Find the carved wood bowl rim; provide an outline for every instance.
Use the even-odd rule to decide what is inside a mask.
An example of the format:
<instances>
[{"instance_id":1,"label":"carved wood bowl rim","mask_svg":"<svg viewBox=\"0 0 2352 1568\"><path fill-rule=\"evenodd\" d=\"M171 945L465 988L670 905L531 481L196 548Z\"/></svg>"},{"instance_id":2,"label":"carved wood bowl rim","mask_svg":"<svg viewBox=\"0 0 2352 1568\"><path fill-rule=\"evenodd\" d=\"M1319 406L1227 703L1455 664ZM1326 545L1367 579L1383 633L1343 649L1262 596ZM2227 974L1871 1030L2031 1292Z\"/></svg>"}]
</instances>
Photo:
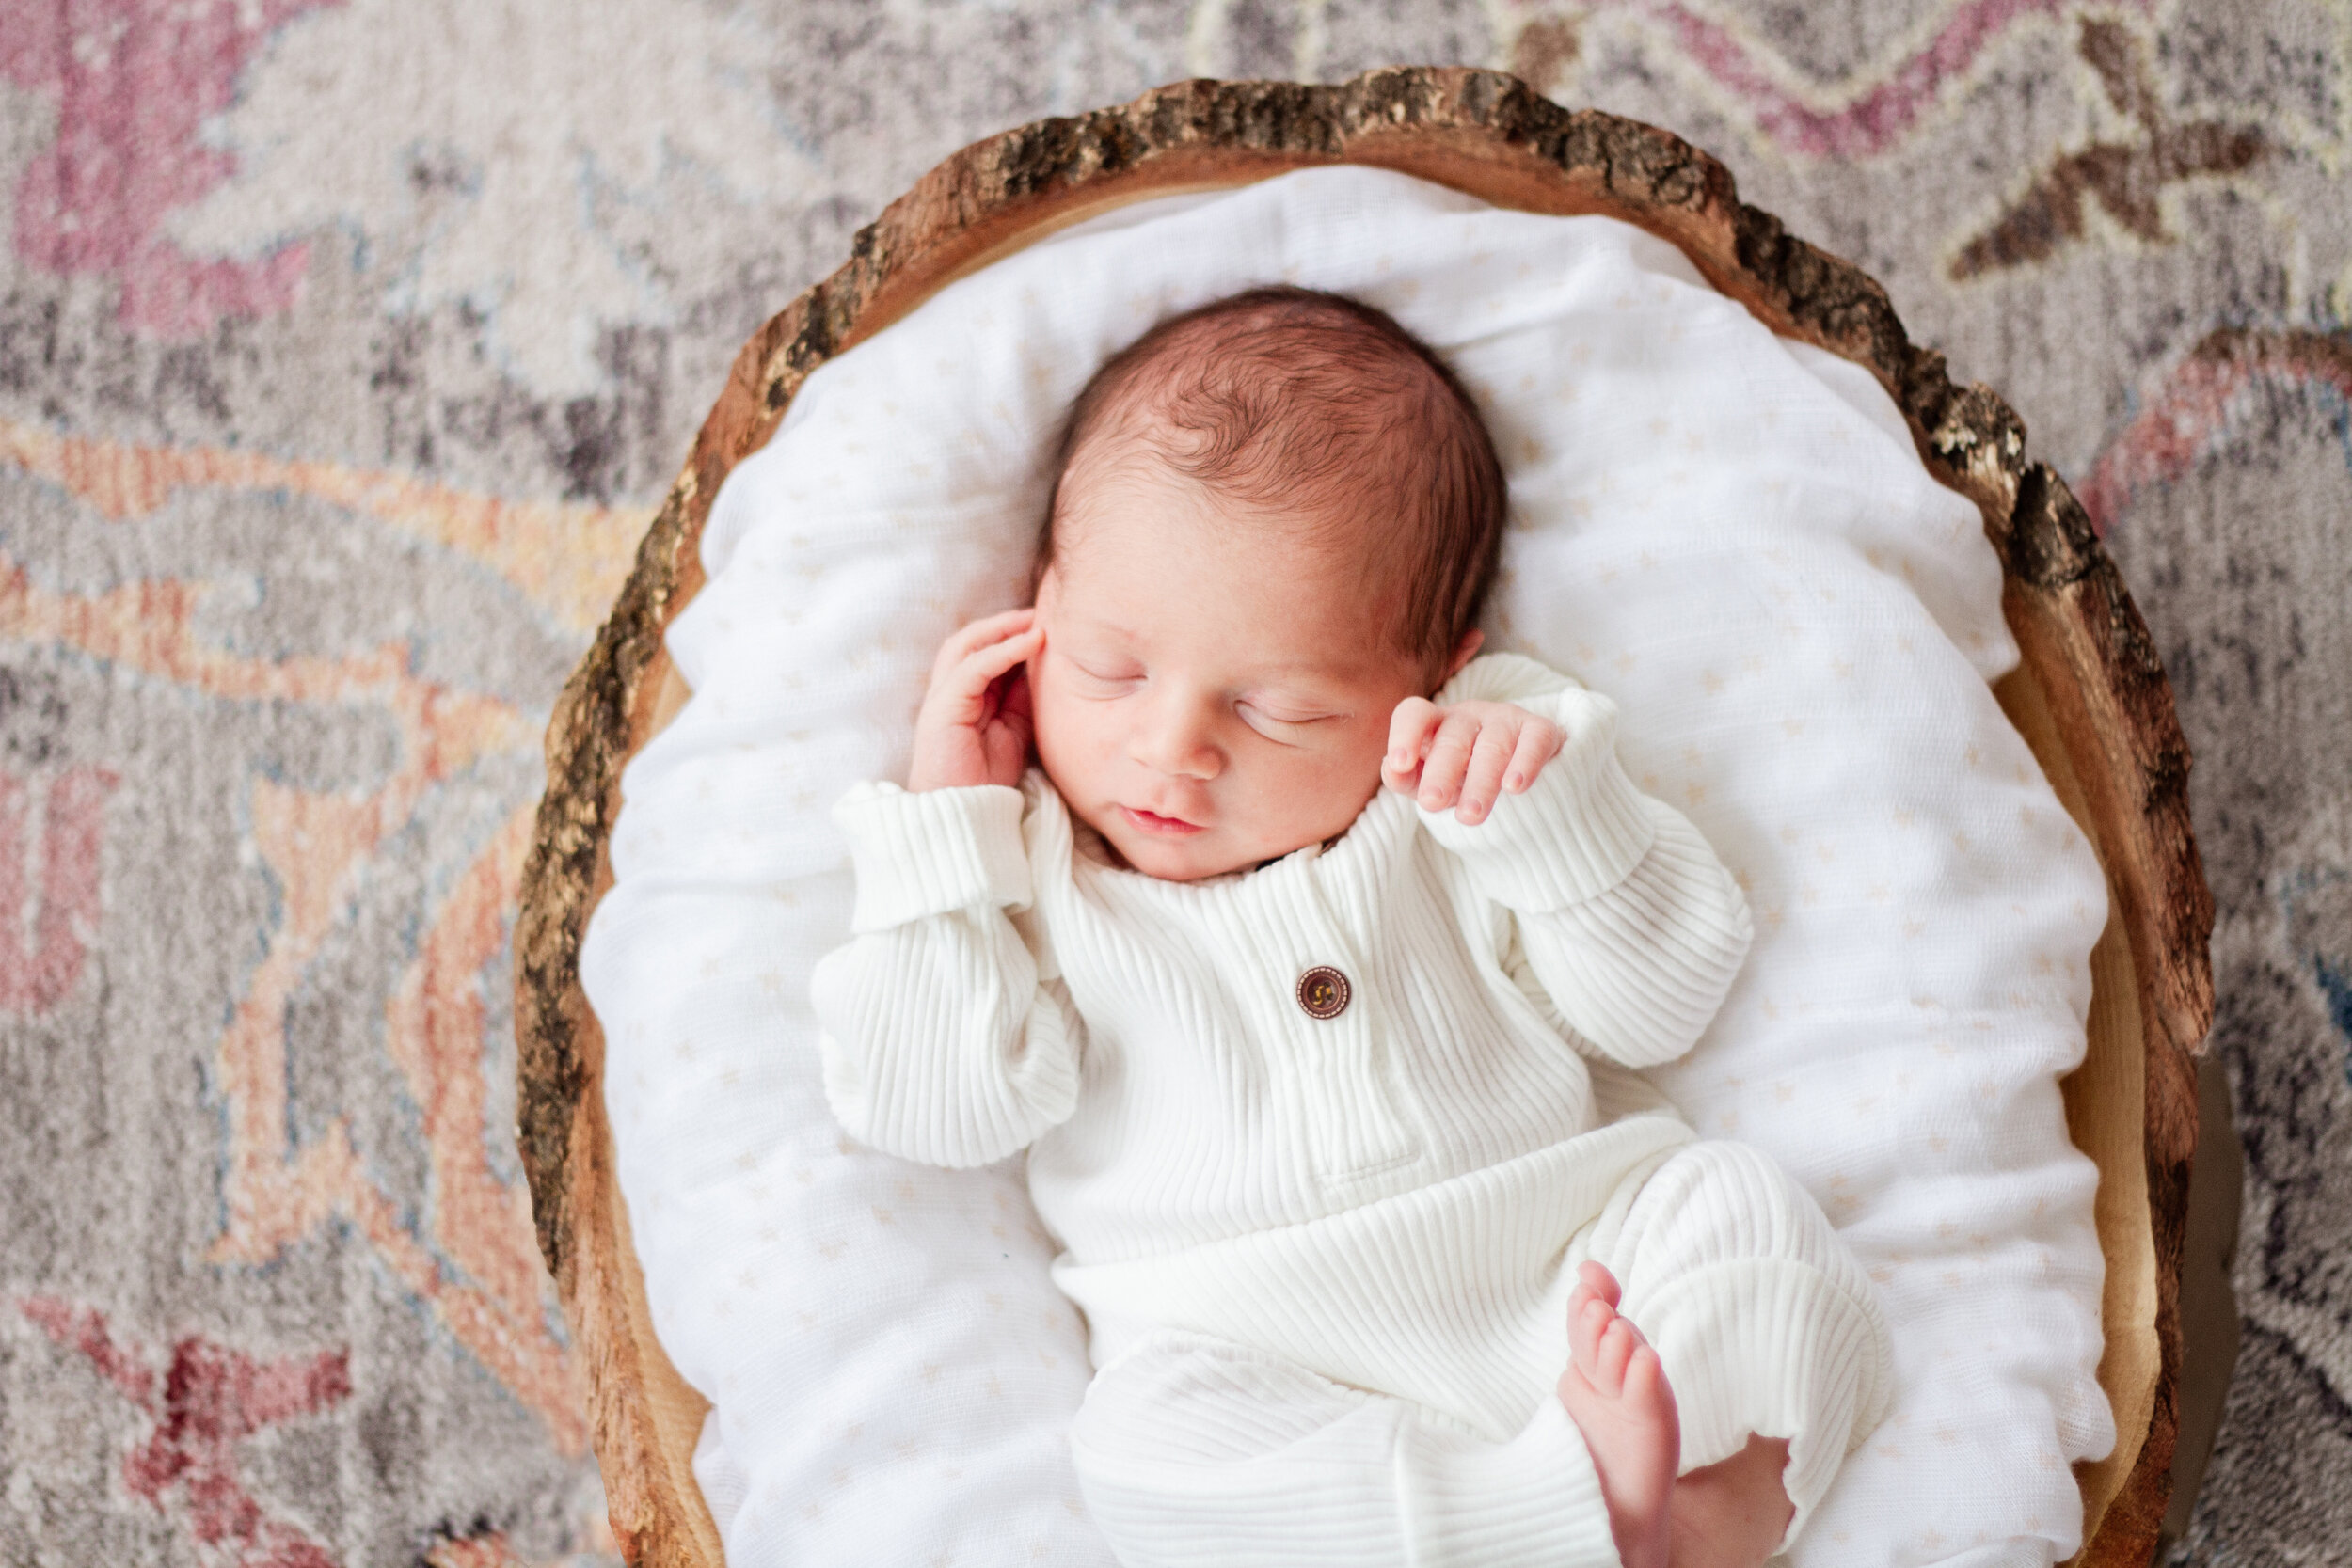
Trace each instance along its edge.
<instances>
[{"instance_id":1,"label":"carved wood bowl rim","mask_svg":"<svg viewBox=\"0 0 2352 1568\"><path fill-rule=\"evenodd\" d=\"M700 585L699 533L724 474L769 437L807 373L963 274L1076 219L1132 199L1244 183L1311 165L1350 162L1398 169L1530 212L1607 214L1679 245L1709 281L1773 327L1866 366L1894 396L1931 472L1978 504L2005 567L2004 607L2024 661L1995 690L2101 854L2113 908L2096 954L2090 1057L2067 1084L2070 1127L2102 1166L2100 1227L2109 1267L2105 1311L2120 1435L2115 1458L2077 1467L2086 1500L2085 1564L2146 1563L2169 1500L2180 1349L2177 1296L2188 1169L2198 1132L2194 1060L2211 1021L2211 905L2187 817L2187 750L2149 635L2083 511L2054 469L2027 458L2022 421L1988 388L1952 386L1940 354L1912 344L1879 284L1739 200L1728 171L1668 132L1597 111L1565 109L1499 71L1416 67L1378 70L1339 85L1190 80L1090 114L1043 119L971 145L943 162L855 237L850 261L771 319L743 348L605 624L559 699L547 737L548 785L523 881L516 935L519 1137L542 1249L588 1372L593 1429L616 1537L633 1563L716 1565L720 1540L688 1464L704 1408L653 1338L602 1112L602 1036L578 983L579 942L611 875L606 854L623 766L684 699L660 636Z\"/></svg>"}]
</instances>

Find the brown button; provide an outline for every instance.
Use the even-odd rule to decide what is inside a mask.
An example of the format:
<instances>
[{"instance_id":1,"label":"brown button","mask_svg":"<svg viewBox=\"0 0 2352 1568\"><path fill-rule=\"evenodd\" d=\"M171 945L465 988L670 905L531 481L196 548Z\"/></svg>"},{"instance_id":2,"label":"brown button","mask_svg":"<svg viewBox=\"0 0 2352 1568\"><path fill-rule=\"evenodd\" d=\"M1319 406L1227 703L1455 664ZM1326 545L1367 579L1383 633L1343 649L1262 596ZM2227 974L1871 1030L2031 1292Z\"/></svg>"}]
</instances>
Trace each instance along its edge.
<instances>
[{"instance_id":1,"label":"brown button","mask_svg":"<svg viewBox=\"0 0 2352 1568\"><path fill-rule=\"evenodd\" d=\"M1330 966L1315 966L1303 973L1297 981L1295 992L1299 1005L1308 1015L1318 1020L1327 1020L1337 1016L1348 1006L1351 993L1350 983L1342 972Z\"/></svg>"}]
</instances>

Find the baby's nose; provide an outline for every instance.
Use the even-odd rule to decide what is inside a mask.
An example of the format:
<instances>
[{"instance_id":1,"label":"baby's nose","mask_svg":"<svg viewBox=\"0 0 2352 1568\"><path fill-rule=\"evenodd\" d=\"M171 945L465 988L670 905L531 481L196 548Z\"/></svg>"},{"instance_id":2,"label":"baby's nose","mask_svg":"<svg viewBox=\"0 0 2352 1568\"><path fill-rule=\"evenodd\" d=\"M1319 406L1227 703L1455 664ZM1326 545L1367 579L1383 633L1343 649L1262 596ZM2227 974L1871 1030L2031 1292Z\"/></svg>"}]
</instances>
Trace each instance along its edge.
<instances>
[{"instance_id":1,"label":"baby's nose","mask_svg":"<svg viewBox=\"0 0 2352 1568\"><path fill-rule=\"evenodd\" d=\"M1207 726L1194 714L1171 713L1139 726L1131 752L1140 764L1165 774L1206 779L1215 777L1222 766L1222 753L1216 747Z\"/></svg>"}]
</instances>

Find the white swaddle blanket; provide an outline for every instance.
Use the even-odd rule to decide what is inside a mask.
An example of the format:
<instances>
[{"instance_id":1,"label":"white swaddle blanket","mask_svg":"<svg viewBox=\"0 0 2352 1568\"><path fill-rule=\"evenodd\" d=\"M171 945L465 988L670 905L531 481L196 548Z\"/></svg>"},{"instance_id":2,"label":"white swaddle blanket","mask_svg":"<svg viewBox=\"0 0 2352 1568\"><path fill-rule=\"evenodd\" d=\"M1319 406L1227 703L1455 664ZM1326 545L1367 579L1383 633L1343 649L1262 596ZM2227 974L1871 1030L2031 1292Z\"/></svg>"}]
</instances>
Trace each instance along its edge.
<instances>
[{"instance_id":1,"label":"white swaddle blanket","mask_svg":"<svg viewBox=\"0 0 2352 1568\"><path fill-rule=\"evenodd\" d=\"M1895 1345L1895 1411L1841 1474L1790 1557L1802 1565L2045 1564L2080 1544L2081 1503L2069 1465L2110 1448L2113 1419L2097 1383L2103 1262L2090 1214L2095 1168L2068 1140L2056 1078L2079 1061L2105 887L2095 860L1988 689L2017 657L1999 612L2000 570L1972 506L1928 478L1892 401L1865 371L1772 334L1707 285L1675 247L1614 220L1519 214L1403 175L1343 166L1117 210L991 264L809 377L772 440L729 476L702 541L708 583L669 632L691 701L629 767L611 852L615 881L590 923L581 976L607 1034L607 1093L624 1192L660 1337L685 1378L714 1401L696 1466L734 1564L1107 1565L1109 1555L1077 1503L1065 1434L1089 1374L1078 1317L1055 1292L1018 1163L960 1174L897 1162L845 1141L821 1096L808 973L847 930L854 884L829 806L854 781L904 777L914 715L937 643L964 620L1018 603L1060 415L1095 366L1163 316L1263 281L1350 293L1391 312L1450 360L1481 402L1510 480L1514 521L1487 633L1616 699L1628 770L1694 821L1746 886L1757 930L1748 965L1702 1044L1652 1077L1704 1135L1755 1143L1811 1190L1880 1287Z\"/></svg>"}]
</instances>

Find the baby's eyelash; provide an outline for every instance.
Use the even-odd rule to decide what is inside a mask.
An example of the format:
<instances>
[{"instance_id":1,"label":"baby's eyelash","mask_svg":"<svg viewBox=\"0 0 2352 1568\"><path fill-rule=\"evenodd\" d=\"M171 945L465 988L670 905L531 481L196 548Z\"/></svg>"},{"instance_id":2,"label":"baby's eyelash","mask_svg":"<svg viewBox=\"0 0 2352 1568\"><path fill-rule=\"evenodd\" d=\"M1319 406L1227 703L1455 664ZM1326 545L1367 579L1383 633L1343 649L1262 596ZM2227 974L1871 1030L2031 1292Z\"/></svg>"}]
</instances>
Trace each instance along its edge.
<instances>
[{"instance_id":1,"label":"baby's eyelash","mask_svg":"<svg viewBox=\"0 0 2352 1568\"><path fill-rule=\"evenodd\" d=\"M1256 704L1242 704L1270 721L1288 725L1300 726L1327 721L1339 716L1333 715L1317 715L1302 718L1293 718L1271 712Z\"/></svg>"}]
</instances>

